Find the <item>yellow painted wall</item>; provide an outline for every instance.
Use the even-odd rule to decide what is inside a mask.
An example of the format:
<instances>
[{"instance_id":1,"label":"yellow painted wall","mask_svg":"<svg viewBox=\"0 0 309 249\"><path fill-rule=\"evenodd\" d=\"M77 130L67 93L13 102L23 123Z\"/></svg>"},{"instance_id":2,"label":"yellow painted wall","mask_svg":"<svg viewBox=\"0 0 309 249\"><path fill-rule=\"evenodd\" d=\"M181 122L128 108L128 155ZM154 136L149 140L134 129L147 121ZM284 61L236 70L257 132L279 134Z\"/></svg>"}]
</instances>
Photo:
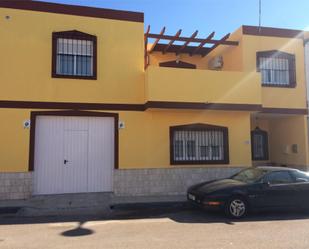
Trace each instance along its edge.
<instances>
[{"instance_id":1,"label":"yellow painted wall","mask_svg":"<svg viewBox=\"0 0 309 249\"><path fill-rule=\"evenodd\" d=\"M248 73L225 71L220 72L211 70L195 70L149 66L146 71L146 99L150 101L173 101L194 102L227 103L252 104L261 104L260 74L256 73Z\"/></svg>"},{"instance_id":2,"label":"yellow painted wall","mask_svg":"<svg viewBox=\"0 0 309 249\"><path fill-rule=\"evenodd\" d=\"M157 110L150 110L145 112L120 112L119 119L125 123L125 128L119 130L119 166L124 169L141 168L187 167L189 165L179 166L170 166L169 149L169 126L196 123L204 123L225 126L229 127L229 134L230 166L251 166L250 132L250 112L203 111ZM0 161L0 172L21 172L28 171L29 138L30 130L23 128L23 121L29 119L30 115L30 110L9 109L0 109L0 115L2 118L2 125L0 131L1 142L0 147L1 154ZM201 167L202 165L195 165L195 167ZM215 167L220 167L216 164Z\"/></svg>"},{"instance_id":3,"label":"yellow painted wall","mask_svg":"<svg viewBox=\"0 0 309 249\"><path fill-rule=\"evenodd\" d=\"M231 34L228 40L233 41L237 41L239 42L238 46L231 46L221 45L214 49L210 54L205 57L207 65L209 63L207 62L217 56L222 56L224 64L223 65L222 71L243 71L243 52L242 29L240 28Z\"/></svg>"},{"instance_id":4,"label":"yellow painted wall","mask_svg":"<svg viewBox=\"0 0 309 249\"><path fill-rule=\"evenodd\" d=\"M4 16L9 15L11 19L0 18L0 52L1 56L0 65L1 84L0 99L7 100L48 101L107 103L144 103L145 97L143 63L143 23L48 13L0 8L0 14ZM221 79L228 83L229 78L225 77L224 71L244 71L247 78L252 74L255 79L256 69L256 51L271 50L276 49L296 54L297 84L296 89L262 87L262 102L264 107L291 108L306 108L303 43L301 39L241 35L241 27L231 35L230 40L235 40L240 42L239 46L220 46L204 58L198 56L180 55L182 60L197 64L200 69L206 69L208 60L217 55L223 55L224 63ZM64 31L74 29L96 35L98 39L98 80L82 80L60 79L51 78L51 37L53 31ZM175 59L175 55L170 53L164 56L160 53L152 53L150 61L153 65L157 65L159 61ZM191 87L188 83L185 87L190 91ZM216 99L215 95L209 99ZM192 75L196 73L191 69Z\"/></svg>"},{"instance_id":5,"label":"yellow painted wall","mask_svg":"<svg viewBox=\"0 0 309 249\"><path fill-rule=\"evenodd\" d=\"M256 161L252 164L257 165L263 165L263 163L272 163L276 165L301 166L308 165L307 144L307 131L306 129L307 125L306 116L280 115L264 115L266 116L251 119L251 130L254 130L256 126L268 133L269 161ZM298 144L299 153L292 153L291 148L292 144Z\"/></svg>"},{"instance_id":6,"label":"yellow painted wall","mask_svg":"<svg viewBox=\"0 0 309 249\"><path fill-rule=\"evenodd\" d=\"M250 144L245 143L250 141L250 114L246 112L187 111L167 110L151 110L144 114L138 113L122 113L121 117L126 123L126 129L120 131L120 139L121 143L120 152L120 166L123 168L147 168L170 167L169 160L170 160L169 151L169 126L197 123L204 123L225 126L229 127L229 132L230 166L251 166L251 153ZM194 165L199 168L202 165ZM170 166L174 168L179 166Z\"/></svg>"},{"instance_id":7,"label":"yellow painted wall","mask_svg":"<svg viewBox=\"0 0 309 249\"><path fill-rule=\"evenodd\" d=\"M259 118L261 117L255 118L257 117L251 117L251 130L253 130L257 127L258 127L263 130L269 132L269 119L265 118Z\"/></svg>"},{"instance_id":8,"label":"yellow painted wall","mask_svg":"<svg viewBox=\"0 0 309 249\"><path fill-rule=\"evenodd\" d=\"M250 112L242 112L171 110L149 110L145 112L120 112L120 120L125 122L125 128L119 130L119 164L121 169L149 168L187 167L189 165L179 166L170 166L169 161L169 127L171 126L195 123L204 123L225 126L229 127L229 146L230 162L229 166L252 166L251 157L250 131L254 129L256 125L255 120L250 119ZM258 126L262 129L268 131L269 139L269 150L270 160L264 163L271 162L277 164L305 166L309 164L307 152L308 151L306 126L307 122L305 116L288 116L274 117L264 118L258 120ZM0 131L1 142L0 147L1 154L0 161L0 172L24 172L28 171L29 140L30 129L23 129L23 121L29 119L30 115L30 110L10 109L0 109L0 115L2 118L2 123ZM291 144L297 144L299 152L295 154L291 152ZM288 151L284 151L286 146L288 146ZM204 166L210 167L213 165L205 165ZM196 168L202 165L195 165Z\"/></svg>"},{"instance_id":9,"label":"yellow painted wall","mask_svg":"<svg viewBox=\"0 0 309 249\"><path fill-rule=\"evenodd\" d=\"M242 34L242 27L230 35L230 40L234 40L239 41L239 46L235 47L227 46L220 46L205 58L210 59L215 56L219 55L223 55L224 65L223 70L233 70L246 72L248 75L256 73L256 52L260 51L277 50L289 53L294 54L296 59L296 74L297 84L296 88L261 87L262 95L262 102L264 107L285 108L306 108L306 92L304 60L304 48L302 39L298 39L274 37L256 36Z\"/></svg>"},{"instance_id":10,"label":"yellow painted wall","mask_svg":"<svg viewBox=\"0 0 309 249\"><path fill-rule=\"evenodd\" d=\"M270 149L271 161L278 164L303 166L308 165L308 154L307 131L307 120L305 116L292 116L288 117L276 118L270 120ZM293 153L291 149L292 144L298 144L298 153Z\"/></svg>"},{"instance_id":11,"label":"yellow painted wall","mask_svg":"<svg viewBox=\"0 0 309 249\"><path fill-rule=\"evenodd\" d=\"M143 70L144 66L143 23L96 18L68 15L0 8L0 32L0 52L1 56L0 65L1 84L0 99L7 100L50 101L106 103L144 103L144 75ZM74 29L98 36L98 80L55 79L51 77L51 70L52 32L74 30ZM9 16L12 18L8 20L4 16Z\"/></svg>"},{"instance_id":12,"label":"yellow painted wall","mask_svg":"<svg viewBox=\"0 0 309 249\"><path fill-rule=\"evenodd\" d=\"M30 114L29 110L11 109L0 109L1 124L0 129L0 136L1 140L0 147L0 172L24 172L28 171L29 144L30 130L23 128L23 120L30 120Z\"/></svg>"},{"instance_id":13,"label":"yellow painted wall","mask_svg":"<svg viewBox=\"0 0 309 249\"><path fill-rule=\"evenodd\" d=\"M191 63L196 64L198 69L207 69L209 60L219 55L223 56L224 65L222 69L218 71L224 75L225 71L235 71L244 72L247 77L255 77L256 72L256 52L259 51L278 50L289 53L295 54L296 62L296 72L297 84L296 88L261 87L261 79L258 81L260 88L262 99L262 103L264 107L283 108L306 108L306 93L304 59L304 48L302 39L298 39L274 37L243 35L242 32L242 27L232 33L229 40L240 42L238 46L228 46L220 45L208 55L203 58L199 56L180 55L180 60ZM157 52L150 55L150 65L154 66L158 66L158 63L164 61L175 60L176 56L172 53L164 54ZM190 70L193 79L195 78L194 74L196 74L194 70ZM191 85L187 84L186 90L190 91ZM230 79L228 77L225 82Z\"/></svg>"},{"instance_id":14,"label":"yellow painted wall","mask_svg":"<svg viewBox=\"0 0 309 249\"><path fill-rule=\"evenodd\" d=\"M256 72L256 52L259 51L278 50L289 53L295 54L296 64L296 76L297 84L296 88L262 87L262 101L264 107L287 108L306 108L306 89L304 69L304 48L302 39L281 38L275 37L269 37L245 35L243 37L243 70L247 72Z\"/></svg>"},{"instance_id":15,"label":"yellow painted wall","mask_svg":"<svg viewBox=\"0 0 309 249\"><path fill-rule=\"evenodd\" d=\"M177 60L178 59L182 61L196 65L197 69L207 69L208 66L207 63L206 59L203 58L199 55L195 55L191 56L188 54L181 54L177 56L176 55L175 53L170 53L162 54L162 52L152 52L149 56L149 65L154 66L159 66L159 63L164 62Z\"/></svg>"},{"instance_id":16,"label":"yellow painted wall","mask_svg":"<svg viewBox=\"0 0 309 249\"><path fill-rule=\"evenodd\" d=\"M226 103L259 104L263 101L263 105L270 107L305 108L305 102L303 52L300 40L294 40L291 44L289 39L245 36L241 37L239 30L232 35L231 40L239 38L240 46L232 47L221 46L207 57L198 61L201 56L184 57L185 61L198 64L198 68L205 68L209 59L217 54L224 55L225 64L222 72L202 70L190 70L152 67L148 67L145 89L144 58L143 23L29 11L0 8L0 16L10 16L10 19L0 18L0 87L0 100L81 102L90 103L143 103L147 100ZM250 131L250 112L241 112L170 110L149 110L145 112L119 112L121 120L125 122L126 128L119 131L120 151L120 168L146 168L169 167L169 126L194 123L205 123L229 127L230 153L230 166L251 166ZM98 36L98 80L55 79L51 77L51 60L52 32L74 30L74 29ZM30 117L30 110L21 109L0 109L0 115L2 123L0 131L1 142L0 172L28 171L29 137L29 130L23 128L22 122ZM277 89L266 88L261 91L259 74L255 70L255 51L278 49L296 54L297 82L297 89ZM274 137L279 149L281 143L297 141L300 145L300 157L296 160L293 155L287 156L287 162L304 163L306 158L304 136L306 123L301 116L289 121L270 126L270 132L274 132ZM282 136L288 127L298 127L289 134ZM277 151L273 151L276 161L284 157ZM150 58L154 65L161 60L161 54L156 58ZM226 72L235 70L241 72ZM173 58L168 54L167 59Z\"/></svg>"}]
</instances>

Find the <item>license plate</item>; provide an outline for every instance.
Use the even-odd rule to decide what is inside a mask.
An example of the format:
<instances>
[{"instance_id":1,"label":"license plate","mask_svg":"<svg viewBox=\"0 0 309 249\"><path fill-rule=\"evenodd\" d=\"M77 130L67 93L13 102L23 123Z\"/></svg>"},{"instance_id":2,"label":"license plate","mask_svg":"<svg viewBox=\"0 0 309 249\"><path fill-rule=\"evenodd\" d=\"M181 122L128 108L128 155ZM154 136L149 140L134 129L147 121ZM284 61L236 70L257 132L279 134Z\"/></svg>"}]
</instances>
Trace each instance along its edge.
<instances>
[{"instance_id":1,"label":"license plate","mask_svg":"<svg viewBox=\"0 0 309 249\"><path fill-rule=\"evenodd\" d=\"M188 194L188 198L191 200L195 201L196 199L196 197L194 195L190 194Z\"/></svg>"}]
</instances>

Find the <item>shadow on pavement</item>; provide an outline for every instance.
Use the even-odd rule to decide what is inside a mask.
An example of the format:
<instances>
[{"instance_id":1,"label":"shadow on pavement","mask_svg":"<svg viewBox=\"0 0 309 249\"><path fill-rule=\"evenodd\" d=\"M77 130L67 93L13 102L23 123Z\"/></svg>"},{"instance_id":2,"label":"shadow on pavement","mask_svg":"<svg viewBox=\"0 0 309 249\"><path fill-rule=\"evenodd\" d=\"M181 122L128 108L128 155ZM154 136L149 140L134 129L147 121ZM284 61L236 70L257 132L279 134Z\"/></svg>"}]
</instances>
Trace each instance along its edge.
<instances>
[{"instance_id":1,"label":"shadow on pavement","mask_svg":"<svg viewBox=\"0 0 309 249\"><path fill-rule=\"evenodd\" d=\"M78 227L75 228L61 233L62 236L69 237L74 237L85 236L93 234L94 232L93 230L82 227L85 222L86 221L82 221L81 223L80 221Z\"/></svg>"},{"instance_id":2,"label":"shadow on pavement","mask_svg":"<svg viewBox=\"0 0 309 249\"><path fill-rule=\"evenodd\" d=\"M245 222L277 221L282 220L292 220L309 219L309 210L305 211L278 211L254 213L243 219L237 220L228 219L221 212L207 212L201 209L193 208L186 203L158 204L146 204L126 205L117 207L113 207L109 215L103 217L98 215L90 216L60 216L38 217L32 217L0 216L0 225L32 224L68 222L79 222L79 226L73 229L63 232L62 235L67 237L91 235L95 232L81 226L88 221L117 220L144 219L153 218L168 218L179 223L222 223L230 225L234 225L238 223Z\"/></svg>"}]
</instances>

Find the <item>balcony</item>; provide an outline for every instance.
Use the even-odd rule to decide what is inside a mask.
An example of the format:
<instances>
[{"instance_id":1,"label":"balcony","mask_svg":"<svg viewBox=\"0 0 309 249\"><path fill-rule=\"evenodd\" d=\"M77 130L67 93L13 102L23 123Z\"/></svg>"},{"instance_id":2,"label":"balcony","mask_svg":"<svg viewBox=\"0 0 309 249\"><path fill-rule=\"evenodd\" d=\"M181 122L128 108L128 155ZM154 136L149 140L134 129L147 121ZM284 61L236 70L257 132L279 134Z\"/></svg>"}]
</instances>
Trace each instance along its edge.
<instances>
[{"instance_id":1,"label":"balcony","mask_svg":"<svg viewBox=\"0 0 309 249\"><path fill-rule=\"evenodd\" d=\"M223 104L240 104L261 105L261 93L260 74L255 72L246 73L242 72L226 71L200 70L161 67L153 66L149 66L146 71L146 101L157 101L180 102L212 103Z\"/></svg>"}]
</instances>

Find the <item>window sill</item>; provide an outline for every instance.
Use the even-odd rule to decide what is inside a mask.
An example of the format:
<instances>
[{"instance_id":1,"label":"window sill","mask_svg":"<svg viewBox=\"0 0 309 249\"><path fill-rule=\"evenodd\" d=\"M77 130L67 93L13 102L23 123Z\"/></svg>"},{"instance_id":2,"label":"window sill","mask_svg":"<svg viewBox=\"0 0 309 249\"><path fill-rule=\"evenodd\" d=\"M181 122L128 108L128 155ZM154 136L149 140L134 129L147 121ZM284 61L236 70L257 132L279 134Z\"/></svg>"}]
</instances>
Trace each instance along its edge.
<instances>
[{"instance_id":1,"label":"window sill","mask_svg":"<svg viewBox=\"0 0 309 249\"><path fill-rule=\"evenodd\" d=\"M53 72L52 77L52 78L56 78L71 79L75 79L90 80L97 80L97 76L96 75L92 76L80 76L68 75L64 75L54 74Z\"/></svg>"},{"instance_id":2,"label":"window sill","mask_svg":"<svg viewBox=\"0 0 309 249\"><path fill-rule=\"evenodd\" d=\"M221 164L229 164L229 160L222 160L218 161L220 160L210 161L173 161L173 160L169 163L174 166L181 165L212 165L216 164L214 165Z\"/></svg>"},{"instance_id":3,"label":"window sill","mask_svg":"<svg viewBox=\"0 0 309 249\"><path fill-rule=\"evenodd\" d=\"M273 84L262 84L262 87L268 87L283 88L296 88L296 84L285 85Z\"/></svg>"}]
</instances>

